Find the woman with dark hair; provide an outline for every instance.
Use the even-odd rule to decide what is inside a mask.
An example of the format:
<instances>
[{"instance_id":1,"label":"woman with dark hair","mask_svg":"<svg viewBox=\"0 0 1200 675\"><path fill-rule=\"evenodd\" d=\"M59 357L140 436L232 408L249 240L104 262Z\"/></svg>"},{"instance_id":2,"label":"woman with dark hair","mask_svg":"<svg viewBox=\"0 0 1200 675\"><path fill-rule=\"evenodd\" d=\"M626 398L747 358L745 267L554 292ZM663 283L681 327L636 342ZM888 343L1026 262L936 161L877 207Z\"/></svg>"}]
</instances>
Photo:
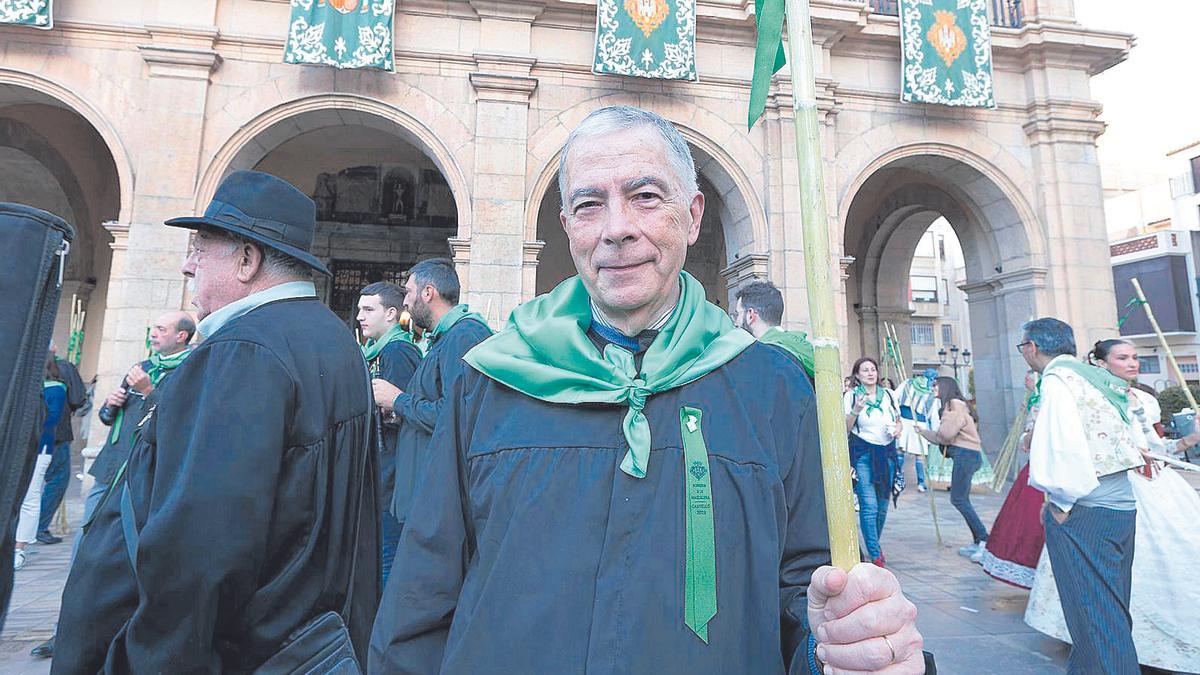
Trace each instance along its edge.
<instances>
[{"instance_id":1,"label":"woman with dark hair","mask_svg":"<svg viewBox=\"0 0 1200 675\"><path fill-rule=\"evenodd\" d=\"M954 462L951 483L951 503L965 519L973 538L973 544L959 548L958 553L978 563L982 557L988 536L987 530L969 500L973 477L983 464L982 447L976 424L977 420L954 378L942 376L935 380L933 392L941 403L940 422L936 430L919 428L921 435L931 442L946 446L946 455Z\"/></svg>"},{"instance_id":2,"label":"woman with dark hair","mask_svg":"<svg viewBox=\"0 0 1200 675\"><path fill-rule=\"evenodd\" d=\"M1170 671L1200 673L1200 591L1193 582L1195 561L1200 560L1200 531L1195 527L1200 518L1200 496L1173 468L1150 460L1144 468L1127 473L1136 503L1136 522L1129 612L1132 622L1132 636L1140 664ZM1026 624L1052 637L1071 642L1049 558L1044 552L1039 562L1025 617ZM1161 455L1177 455L1200 442L1200 431L1175 441L1160 438L1153 425L1160 420L1161 411L1156 398L1131 385L1128 395L1135 441L1145 442L1142 450ZM1132 384L1136 381L1140 367L1135 346L1123 340L1112 339L1097 342L1089 355L1089 362Z\"/></svg>"},{"instance_id":3,"label":"woman with dark hair","mask_svg":"<svg viewBox=\"0 0 1200 675\"><path fill-rule=\"evenodd\" d=\"M25 496L21 504L15 539L14 570L19 570L24 566L26 558L25 548L36 540L40 511L41 498L45 482L45 475L55 444L55 430L66 403L66 386L62 381L53 353L49 353L44 369L43 399L46 407L46 413L39 440L35 467Z\"/></svg>"},{"instance_id":4,"label":"woman with dark hair","mask_svg":"<svg viewBox=\"0 0 1200 675\"><path fill-rule=\"evenodd\" d=\"M883 567L885 562L880 543L880 537L888 512L888 500L892 496L898 465L895 440L900 430L899 410L891 393L878 383L879 375L877 362L869 357L861 357L854 363L851 377L852 387L843 394L843 405L849 437L850 460L857 478L855 489L858 498L860 527L869 557L876 565Z\"/></svg>"}]
</instances>

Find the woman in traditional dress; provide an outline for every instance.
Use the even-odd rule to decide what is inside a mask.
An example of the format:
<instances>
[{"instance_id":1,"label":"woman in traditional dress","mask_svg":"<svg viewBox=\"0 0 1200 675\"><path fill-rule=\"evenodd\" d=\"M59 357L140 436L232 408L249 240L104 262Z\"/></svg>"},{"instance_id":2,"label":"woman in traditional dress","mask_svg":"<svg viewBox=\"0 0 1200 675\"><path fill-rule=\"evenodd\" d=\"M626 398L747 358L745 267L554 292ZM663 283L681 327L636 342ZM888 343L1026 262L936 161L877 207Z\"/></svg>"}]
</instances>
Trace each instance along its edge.
<instances>
[{"instance_id":1,"label":"woman in traditional dress","mask_svg":"<svg viewBox=\"0 0 1200 675\"><path fill-rule=\"evenodd\" d=\"M929 424L933 414L933 410L938 403L932 391L932 385L937 376L935 370L929 369L915 374L902 382L896 392L896 398L902 419L902 430L898 439L900 472L903 473L906 453L914 456L918 492L925 492L927 488L924 461L928 453L929 444L916 429L916 423Z\"/></svg>"},{"instance_id":2,"label":"woman in traditional dress","mask_svg":"<svg viewBox=\"0 0 1200 675\"><path fill-rule=\"evenodd\" d=\"M1026 589L1031 588L1039 558L1045 542L1045 534L1040 515L1045 501L1044 493L1028 485L1029 467L1027 462L1017 476L994 523L980 562L985 572L998 580ZM1021 451L1028 453L1030 436L1037 413L1036 372L1029 369L1025 378L1027 413L1018 443Z\"/></svg>"},{"instance_id":3,"label":"woman in traditional dress","mask_svg":"<svg viewBox=\"0 0 1200 675\"><path fill-rule=\"evenodd\" d=\"M938 426L932 429L921 425L917 426L919 433L930 442L947 447L946 455L955 463L951 481L951 503L962 515L972 535L973 544L959 548L959 555L978 561L988 538L988 532L970 501L970 493L975 473L983 466L983 453L974 413L968 404L955 379L950 377L937 377L933 387L933 395L939 399L941 412Z\"/></svg>"},{"instance_id":4,"label":"woman in traditional dress","mask_svg":"<svg viewBox=\"0 0 1200 675\"><path fill-rule=\"evenodd\" d=\"M900 431L899 410L891 393L878 383L879 373L876 361L869 357L861 357L855 362L852 369L853 387L843 395L843 404L847 427L851 464L856 476L855 491L858 499L860 527L868 554L874 564L883 567L885 560L881 547L880 540L895 482L898 465L895 440Z\"/></svg>"},{"instance_id":5,"label":"woman in traditional dress","mask_svg":"<svg viewBox=\"0 0 1200 675\"><path fill-rule=\"evenodd\" d=\"M1200 495L1173 469L1149 460L1145 469L1129 472L1137 508L1131 602L1132 634L1141 665L1190 673L1200 673L1200 587L1194 582L1196 561L1200 559ZM1070 642L1048 556L1042 553L1024 619L1028 625L1048 635ZM1162 440L1152 426L1160 420L1160 407L1155 398L1133 387L1129 390L1131 417L1136 437L1143 437L1149 451L1161 455L1177 455L1200 442L1200 431L1178 440ZM1098 341L1088 359L1131 383L1136 381L1139 366L1135 346L1121 340Z\"/></svg>"}]
</instances>

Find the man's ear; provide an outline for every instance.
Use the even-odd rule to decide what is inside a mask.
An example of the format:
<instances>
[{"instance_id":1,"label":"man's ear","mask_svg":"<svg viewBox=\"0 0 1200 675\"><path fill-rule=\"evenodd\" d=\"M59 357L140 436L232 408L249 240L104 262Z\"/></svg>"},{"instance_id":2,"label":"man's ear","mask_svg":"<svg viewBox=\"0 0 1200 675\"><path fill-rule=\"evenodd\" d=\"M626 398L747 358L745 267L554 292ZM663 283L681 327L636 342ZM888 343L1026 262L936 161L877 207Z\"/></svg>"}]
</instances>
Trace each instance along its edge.
<instances>
[{"instance_id":1,"label":"man's ear","mask_svg":"<svg viewBox=\"0 0 1200 675\"><path fill-rule=\"evenodd\" d=\"M243 283L248 283L257 277L263 268L264 254L260 247L253 244L246 243L239 246L233 253L237 258L237 279Z\"/></svg>"},{"instance_id":2,"label":"man's ear","mask_svg":"<svg viewBox=\"0 0 1200 675\"><path fill-rule=\"evenodd\" d=\"M702 193L696 192L693 196L688 209L692 219L688 234L688 246L694 245L699 237L705 205L705 199Z\"/></svg>"}]
</instances>

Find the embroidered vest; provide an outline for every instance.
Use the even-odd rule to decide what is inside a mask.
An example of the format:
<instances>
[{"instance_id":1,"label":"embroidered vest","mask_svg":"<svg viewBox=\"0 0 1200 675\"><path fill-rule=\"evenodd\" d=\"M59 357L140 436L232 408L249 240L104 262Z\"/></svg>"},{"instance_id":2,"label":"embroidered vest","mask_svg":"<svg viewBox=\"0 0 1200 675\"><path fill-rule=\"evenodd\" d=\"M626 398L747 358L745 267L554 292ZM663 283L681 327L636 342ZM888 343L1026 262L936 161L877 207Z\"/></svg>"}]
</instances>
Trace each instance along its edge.
<instances>
[{"instance_id":1,"label":"embroidered vest","mask_svg":"<svg viewBox=\"0 0 1200 675\"><path fill-rule=\"evenodd\" d=\"M1104 395L1085 379L1066 368L1058 368L1046 373L1044 377L1057 377L1068 386L1076 403L1097 476L1103 476L1139 467L1144 464L1144 459L1134 444L1131 430Z\"/></svg>"}]
</instances>

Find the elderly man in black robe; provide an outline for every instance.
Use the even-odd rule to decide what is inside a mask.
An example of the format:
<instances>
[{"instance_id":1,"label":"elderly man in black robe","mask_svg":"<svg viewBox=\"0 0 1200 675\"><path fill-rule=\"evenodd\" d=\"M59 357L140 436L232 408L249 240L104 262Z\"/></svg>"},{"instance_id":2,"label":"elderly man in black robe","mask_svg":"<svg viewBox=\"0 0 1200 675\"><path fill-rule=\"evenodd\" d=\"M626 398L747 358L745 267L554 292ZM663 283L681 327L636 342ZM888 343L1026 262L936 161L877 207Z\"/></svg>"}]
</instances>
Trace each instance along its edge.
<instances>
[{"instance_id":1,"label":"elderly man in black robe","mask_svg":"<svg viewBox=\"0 0 1200 675\"><path fill-rule=\"evenodd\" d=\"M361 352L344 323L317 299L310 271L328 272L310 250L315 227L315 204L290 185L266 173L236 172L222 182L204 216L173 219L166 224L197 230L182 272L191 284L204 340L177 369L141 420L126 420L140 429L121 484L114 483L84 539L66 586L52 673L130 673L250 672L274 655L293 632L329 611L340 612L363 656L380 589L375 451L370 445L371 407L369 380Z\"/></svg>"},{"instance_id":2,"label":"elderly man in black robe","mask_svg":"<svg viewBox=\"0 0 1200 675\"><path fill-rule=\"evenodd\" d=\"M514 311L505 330L466 354L470 369L446 401L372 636L369 668L379 673L610 673L703 675L842 672L921 673L925 667L913 607L889 571L861 564L848 574L825 565L829 561L814 395L799 361L737 329L694 278L682 271L687 249L698 237L704 206L687 143L666 120L636 107L610 107L593 112L568 138L560 164L561 219L579 275Z\"/></svg>"}]
</instances>

